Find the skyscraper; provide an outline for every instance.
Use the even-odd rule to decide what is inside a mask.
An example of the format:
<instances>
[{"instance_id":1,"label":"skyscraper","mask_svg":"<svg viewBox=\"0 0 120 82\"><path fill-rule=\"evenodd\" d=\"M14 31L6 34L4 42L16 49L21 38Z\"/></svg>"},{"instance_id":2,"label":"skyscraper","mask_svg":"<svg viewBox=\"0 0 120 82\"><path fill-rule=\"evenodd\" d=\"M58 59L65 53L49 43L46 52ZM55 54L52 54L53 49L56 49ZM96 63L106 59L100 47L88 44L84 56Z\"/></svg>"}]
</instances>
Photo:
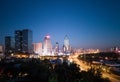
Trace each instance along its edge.
<instances>
[{"instance_id":1,"label":"skyscraper","mask_svg":"<svg viewBox=\"0 0 120 82\"><path fill-rule=\"evenodd\" d=\"M32 31L28 29L24 29L23 31L22 29L22 52L25 53L32 53L33 51L32 44L32 39L33 41L32 37L33 39L32 35Z\"/></svg>"},{"instance_id":2,"label":"skyscraper","mask_svg":"<svg viewBox=\"0 0 120 82\"><path fill-rule=\"evenodd\" d=\"M42 55L42 43L38 42L40 43L33 43L33 51L35 54Z\"/></svg>"},{"instance_id":3,"label":"skyscraper","mask_svg":"<svg viewBox=\"0 0 120 82\"><path fill-rule=\"evenodd\" d=\"M57 56L59 52L59 44L60 43L56 42L55 49L55 55Z\"/></svg>"},{"instance_id":4,"label":"skyscraper","mask_svg":"<svg viewBox=\"0 0 120 82\"><path fill-rule=\"evenodd\" d=\"M15 52L18 53L22 53L22 42L23 44L22 39L22 31L20 30L16 30L15 33Z\"/></svg>"},{"instance_id":5,"label":"skyscraper","mask_svg":"<svg viewBox=\"0 0 120 82\"><path fill-rule=\"evenodd\" d=\"M66 35L64 39L63 51L66 55L66 53L70 53L71 49L70 51L70 45L68 36Z\"/></svg>"},{"instance_id":6,"label":"skyscraper","mask_svg":"<svg viewBox=\"0 0 120 82\"><path fill-rule=\"evenodd\" d=\"M48 35L46 36L45 36L43 44L43 55L51 55L52 53L52 45L50 40L50 36Z\"/></svg>"},{"instance_id":7,"label":"skyscraper","mask_svg":"<svg viewBox=\"0 0 120 82\"><path fill-rule=\"evenodd\" d=\"M23 29L25 30L16 30L15 33L15 52L18 53L32 53L32 31L28 29Z\"/></svg>"},{"instance_id":8,"label":"skyscraper","mask_svg":"<svg viewBox=\"0 0 120 82\"><path fill-rule=\"evenodd\" d=\"M9 56L10 55L13 53L14 53L15 47L15 43L14 38L10 36L6 36L5 39L5 55Z\"/></svg>"},{"instance_id":9,"label":"skyscraper","mask_svg":"<svg viewBox=\"0 0 120 82\"><path fill-rule=\"evenodd\" d=\"M64 45L66 48L66 50L69 50L70 44L69 43L69 39L67 35L66 35L64 39Z\"/></svg>"}]
</instances>

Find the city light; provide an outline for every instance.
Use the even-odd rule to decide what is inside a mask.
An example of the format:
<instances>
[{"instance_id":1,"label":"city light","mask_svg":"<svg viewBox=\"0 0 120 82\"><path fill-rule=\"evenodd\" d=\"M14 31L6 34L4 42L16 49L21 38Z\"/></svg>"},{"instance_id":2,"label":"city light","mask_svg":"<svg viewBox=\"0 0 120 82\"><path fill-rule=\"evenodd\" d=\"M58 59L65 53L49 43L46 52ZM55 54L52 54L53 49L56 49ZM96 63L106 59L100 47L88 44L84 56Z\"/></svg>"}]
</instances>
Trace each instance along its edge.
<instances>
[{"instance_id":1,"label":"city light","mask_svg":"<svg viewBox=\"0 0 120 82\"><path fill-rule=\"evenodd\" d=\"M0 82L120 82L120 0L13 0L0 0Z\"/></svg>"},{"instance_id":2,"label":"city light","mask_svg":"<svg viewBox=\"0 0 120 82\"><path fill-rule=\"evenodd\" d=\"M50 36L48 35L45 37L50 38Z\"/></svg>"}]
</instances>

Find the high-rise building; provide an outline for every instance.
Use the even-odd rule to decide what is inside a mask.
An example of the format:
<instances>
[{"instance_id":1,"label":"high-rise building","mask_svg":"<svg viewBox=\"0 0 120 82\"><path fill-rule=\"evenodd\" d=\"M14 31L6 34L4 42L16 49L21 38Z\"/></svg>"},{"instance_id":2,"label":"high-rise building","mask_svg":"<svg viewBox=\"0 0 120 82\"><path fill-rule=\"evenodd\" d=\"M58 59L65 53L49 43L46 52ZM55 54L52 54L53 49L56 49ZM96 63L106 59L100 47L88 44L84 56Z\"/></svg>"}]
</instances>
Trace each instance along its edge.
<instances>
[{"instance_id":1,"label":"high-rise building","mask_svg":"<svg viewBox=\"0 0 120 82\"><path fill-rule=\"evenodd\" d=\"M32 43L33 39L31 38L33 38L32 33L32 31L28 29L24 29L23 31L22 29L22 52L25 53L32 53L33 51Z\"/></svg>"},{"instance_id":2,"label":"high-rise building","mask_svg":"<svg viewBox=\"0 0 120 82\"><path fill-rule=\"evenodd\" d=\"M43 44L43 55L51 55L52 53L52 45L50 40L50 36L48 35L46 36L45 36Z\"/></svg>"},{"instance_id":3,"label":"high-rise building","mask_svg":"<svg viewBox=\"0 0 120 82\"><path fill-rule=\"evenodd\" d=\"M12 54L13 52L14 54L15 47L15 43L14 38L10 36L6 36L5 39L5 55L7 55L7 56Z\"/></svg>"},{"instance_id":4,"label":"high-rise building","mask_svg":"<svg viewBox=\"0 0 120 82\"><path fill-rule=\"evenodd\" d=\"M64 39L64 45L66 48L66 50L69 50L70 44L69 43L69 39L67 35L66 35Z\"/></svg>"},{"instance_id":5,"label":"high-rise building","mask_svg":"<svg viewBox=\"0 0 120 82\"><path fill-rule=\"evenodd\" d=\"M15 52L18 53L22 53L22 31L20 30L16 30L15 33Z\"/></svg>"},{"instance_id":6,"label":"high-rise building","mask_svg":"<svg viewBox=\"0 0 120 82\"><path fill-rule=\"evenodd\" d=\"M42 55L42 43L38 42L40 43L33 43L33 51L35 54Z\"/></svg>"},{"instance_id":7,"label":"high-rise building","mask_svg":"<svg viewBox=\"0 0 120 82\"><path fill-rule=\"evenodd\" d=\"M59 44L60 43L56 42L55 49L55 55L58 55L59 51Z\"/></svg>"},{"instance_id":8,"label":"high-rise building","mask_svg":"<svg viewBox=\"0 0 120 82\"><path fill-rule=\"evenodd\" d=\"M67 54L70 53L71 49L68 36L66 35L64 39L63 52L63 53Z\"/></svg>"},{"instance_id":9,"label":"high-rise building","mask_svg":"<svg viewBox=\"0 0 120 82\"><path fill-rule=\"evenodd\" d=\"M33 50L32 45L32 31L28 29L23 29L25 30L16 30L15 33L15 52L18 53L26 53L24 54L28 53L26 54L31 53L32 53Z\"/></svg>"}]
</instances>

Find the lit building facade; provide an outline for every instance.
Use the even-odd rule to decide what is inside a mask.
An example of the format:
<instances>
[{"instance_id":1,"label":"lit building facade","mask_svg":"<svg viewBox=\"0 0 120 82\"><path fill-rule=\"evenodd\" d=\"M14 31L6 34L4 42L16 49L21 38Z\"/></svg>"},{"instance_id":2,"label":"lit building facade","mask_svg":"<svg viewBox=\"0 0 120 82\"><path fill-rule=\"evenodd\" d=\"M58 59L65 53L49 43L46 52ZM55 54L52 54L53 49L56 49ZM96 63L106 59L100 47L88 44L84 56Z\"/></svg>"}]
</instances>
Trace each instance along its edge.
<instances>
[{"instance_id":1,"label":"lit building facade","mask_svg":"<svg viewBox=\"0 0 120 82\"><path fill-rule=\"evenodd\" d=\"M44 37L43 48L43 55L51 55L52 53L52 45L50 40L50 36L48 35Z\"/></svg>"},{"instance_id":2,"label":"lit building facade","mask_svg":"<svg viewBox=\"0 0 120 82\"><path fill-rule=\"evenodd\" d=\"M60 43L56 42L55 47L55 55L57 56L59 52L59 44Z\"/></svg>"},{"instance_id":3,"label":"lit building facade","mask_svg":"<svg viewBox=\"0 0 120 82\"><path fill-rule=\"evenodd\" d=\"M65 46L68 51L69 49L69 47L70 45L68 36L66 35L64 39L64 46Z\"/></svg>"},{"instance_id":4,"label":"lit building facade","mask_svg":"<svg viewBox=\"0 0 120 82\"><path fill-rule=\"evenodd\" d=\"M76 49L75 52L77 54L94 54L92 53L96 54L94 53L100 53L100 50L98 49L91 49L93 48L88 49L80 48L81 49Z\"/></svg>"},{"instance_id":5,"label":"lit building facade","mask_svg":"<svg viewBox=\"0 0 120 82\"><path fill-rule=\"evenodd\" d=\"M71 49L69 39L67 35L66 35L64 39L63 52L63 53L67 54L71 52Z\"/></svg>"},{"instance_id":6,"label":"lit building facade","mask_svg":"<svg viewBox=\"0 0 120 82\"><path fill-rule=\"evenodd\" d=\"M15 33L15 53L22 53L22 31L20 30L16 30Z\"/></svg>"},{"instance_id":7,"label":"lit building facade","mask_svg":"<svg viewBox=\"0 0 120 82\"><path fill-rule=\"evenodd\" d=\"M33 51L35 54L42 55L42 43L38 42L40 43L33 43Z\"/></svg>"},{"instance_id":8,"label":"lit building facade","mask_svg":"<svg viewBox=\"0 0 120 82\"><path fill-rule=\"evenodd\" d=\"M26 54L31 53L33 52L32 43L32 31L28 29L23 29L25 30L16 30L15 33L15 52L18 53L26 53L24 54L28 53Z\"/></svg>"},{"instance_id":9,"label":"lit building facade","mask_svg":"<svg viewBox=\"0 0 120 82\"><path fill-rule=\"evenodd\" d=\"M0 57L4 52L3 45L0 45Z\"/></svg>"},{"instance_id":10,"label":"lit building facade","mask_svg":"<svg viewBox=\"0 0 120 82\"><path fill-rule=\"evenodd\" d=\"M10 55L13 53L14 53L15 49L15 43L14 38L10 36L6 36L5 39L5 55L9 56Z\"/></svg>"},{"instance_id":11,"label":"lit building facade","mask_svg":"<svg viewBox=\"0 0 120 82\"><path fill-rule=\"evenodd\" d=\"M23 29L25 30L22 30L22 52L25 53L33 53L33 49L32 45L33 39L32 40L33 36L31 35L33 35L31 30L27 29Z\"/></svg>"},{"instance_id":12,"label":"lit building facade","mask_svg":"<svg viewBox=\"0 0 120 82\"><path fill-rule=\"evenodd\" d=\"M0 53L3 52L3 47L4 46L0 45Z\"/></svg>"}]
</instances>

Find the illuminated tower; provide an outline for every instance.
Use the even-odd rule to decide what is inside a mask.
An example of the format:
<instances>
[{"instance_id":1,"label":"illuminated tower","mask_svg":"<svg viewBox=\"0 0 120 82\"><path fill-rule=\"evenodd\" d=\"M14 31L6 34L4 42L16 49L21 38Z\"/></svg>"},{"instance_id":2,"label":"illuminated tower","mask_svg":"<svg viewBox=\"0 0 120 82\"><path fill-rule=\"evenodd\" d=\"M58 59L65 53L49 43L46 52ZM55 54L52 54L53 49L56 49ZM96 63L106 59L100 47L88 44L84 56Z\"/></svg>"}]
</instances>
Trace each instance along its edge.
<instances>
[{"instance_id":1,"label":"illuminated tower","mask_svg":"<svg viewBox=\"0 0 120 82\"><path fill-rule=\"evenodd\" d=\"M32 31L28 29L24 29L22 30L16 30L15 33L15 52L18 53L32 53L32 49L33 51L32 46Z\"/></svg>"},{"instance_id":2,"label":"illuminated tower","mask_svg":"<svg viewBox=\"0 0 120 82\"><path fill-rule=\"evenodd\" d=\"M69 39L67 35L66 35L64 39L64 46L65 46L67 51L68 51L70 46L69 41Z\"/></svg>"},{"instance_id":3,"label":"illuminated tower","mask_svg":"<svg viewBox=\"0 0 120 82\"><path fill-rule=\"evenodd\" d=\"M43 55L51 55L52 53L52 45L50 40L50 36L48 34L46 37L45 35L43 46Z\"/></svg>"},{"instance_id":4,"label":"illuminated tower","mask_svg":"<svg viewBox=\"0 0 120 82\"><path fill-rule=\"evenodd\" d=\"M60 43L56 42L55 49L55 55L57 56L59 52L59 44Z\"/></svg>"},{"instance_id":5,"label":"illuminated tower","mask_svg":"<svg viewBox=\"0 0 120 82\"><path fill-rule=\"evenodd\" d=\"M15 52L18 53L22 53L22 31L20 30L16 30L15 33Z\"/></svg>"},{"instance_id":6,"label":"illuminated tower","mask_svg":"<svg viewBox=\"0 0 120 82\"><path fill-rule=\"evenodd\" d=\"M64 39L63 52L66 54L70 53L71 50L69 40L68 36L66 35Z\"/></svg>"}]
</instances>

